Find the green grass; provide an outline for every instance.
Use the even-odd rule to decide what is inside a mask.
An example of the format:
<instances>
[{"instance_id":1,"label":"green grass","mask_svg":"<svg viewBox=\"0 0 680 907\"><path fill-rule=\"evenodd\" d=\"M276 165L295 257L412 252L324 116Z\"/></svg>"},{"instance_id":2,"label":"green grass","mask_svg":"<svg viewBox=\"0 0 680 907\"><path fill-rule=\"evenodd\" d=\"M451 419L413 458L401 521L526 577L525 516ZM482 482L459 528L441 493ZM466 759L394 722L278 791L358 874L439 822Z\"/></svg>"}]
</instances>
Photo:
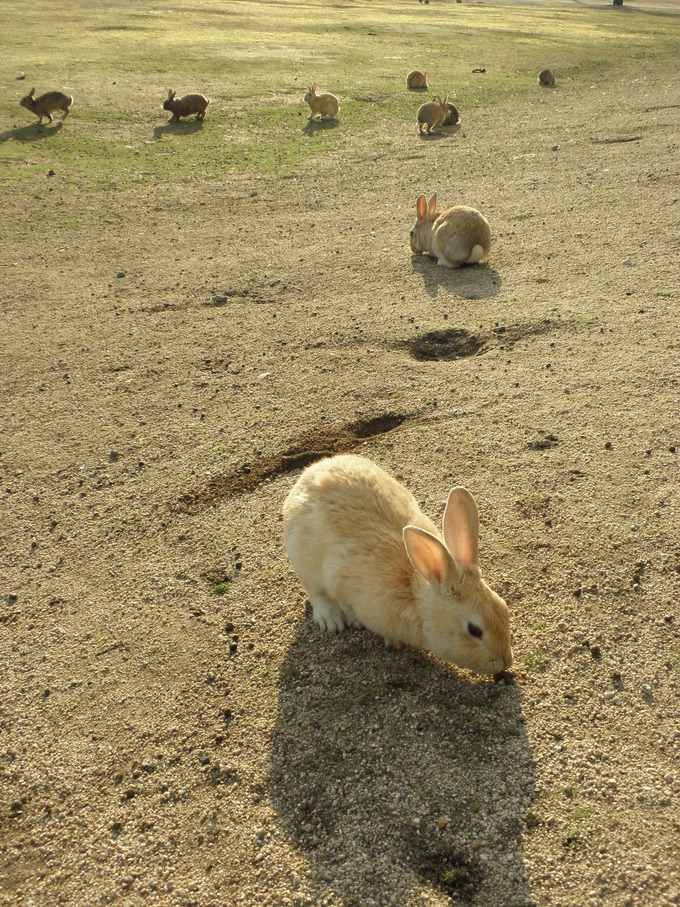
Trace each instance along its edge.
<instances>
[{"instance_id":1,"label":"green grass","mask_svg":"<svg viewBox=\"0 0 680 907\"><path fill-rule=\"evenodd\" d=\"M156 191L179 189L186 180L216 181L227 171L291 178L309 162L327 167L377 154L398 157L401 131L412 132L416 151L415 112L423 99L434 93L449 94L460 108L463 122L476 108L536 93L536 73L548 63L556 73L558 86L594 78L620 63L638 59L672 60L676 48L677 18L611 9L503 7L443 3L426 7L408 0L329 5L318 0L299 3L292 0L185 0L167 7L141 2L132 6L117 0L105 6L81 1L49 0L38 6L25 0L10 0L3 7L7 21L17 24L0 37L0 71L6 87L0 102L0 185L19 184L31 190L45 187L47 169L54 169L59 180L87 191L155 186ZM39 93L56 87L74 95L73 111L63 128L38 128L31 114L19 107L18 100L33 85ZM203 127L188 120L169 127L161 105L170 86L180 94L200 90L212 100ZM339 96L341 108L338 125L309 126L303 96L311 81ZM405 74L414 66L427 70L431 90L424 94L405 89ZM487 68L486 74L471 73L479 65ZM25 81L15 81L20 71L27 73Z\"/></svg>"}]
</instances>

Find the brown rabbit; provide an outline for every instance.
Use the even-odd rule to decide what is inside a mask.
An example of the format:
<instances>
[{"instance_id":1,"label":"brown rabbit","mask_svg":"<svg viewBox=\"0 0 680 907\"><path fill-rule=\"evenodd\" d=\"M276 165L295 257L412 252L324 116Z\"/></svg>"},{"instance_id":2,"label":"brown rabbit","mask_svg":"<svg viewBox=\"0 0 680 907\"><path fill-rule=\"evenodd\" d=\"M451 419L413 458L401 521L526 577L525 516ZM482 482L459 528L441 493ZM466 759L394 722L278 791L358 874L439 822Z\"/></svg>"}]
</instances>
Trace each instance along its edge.
<instances>
[{"instance_id":1,"label":"brown rabbit","mask_svg":"<svg viewBox=\"0 0 680 907\"><path fill-rule=\"evenodd\" d=\"M422 72L418 70L413 70L407 74L407 87L410 89L427 89L427 85L426 72Z\"/></svg>"},{"instance_id":2,"label":"brown rabbit","mask_svg":"<svg viewBox=\"0 0 680 907\"><path fill-rule=\"evenodd\" d=\"M443 126L447 126L454 125L458 123L460 118L459 116L459 112L455 105L449 102L446 102L446 106L448 110L446 115L442 124Z\"/></svg>"},{"instance_id":3,"label":"brown rabbit","mask_svg":"<svg viewBox=\"0 0 680 907\"><path fill-rule=\"evenodd\" d=\"M339 103L337 97L329 93L317 94L315 82L304 97L305 102L309 105L311 113L308 119L311 120L318 116L324 119L335 119L339 111Z\"/></svg>"},{"instance_id":4,"label":"brown rabbit","mask_svg":"<svg viewBox=\"0 0 680 907\"><path fill-rule=\"evenodd\" d=\"M63 111L62 121L68 116L70 107L73 103L73 97L58 91L48 92L36 98L34 97L35 91L35 87L33 87L27 96L20 100L20 105L35 114L41 124L44 117L47 117L49 124L53 122L52 112L59 110Z\"/></svg>"},{"instance_id":5,"label":"brown rabbit","mask_svg":"<svg viewBox=\"0 0 680 907\"><path fill-rule=\"evenodd\" d=\"M538 81L541 86L554 86L555 82L554 74L548 69L543 69L538 75Z\"/></svg>"},{"instance_id":6,"label":"brown rabbit","mask_svg":"<svg viewBox=\"0 0 680 907\"><path fill-rule=\"evenodd\" d=\"M186 95L179 99L176 99L176 93L169 89L168 92L168 97L163 104L163 110L170 111L174 114L169 122L178 121L182 116L186 117L196 114L196 120L202 120L205 115L207 106L211 102L200 94L192 94Z\"/></svg>"},{"instance_id":7,"label":"brown rabbit","mask_svg":"<svg viewBox=\"0 0 680 907\"><path fill-rule=\"evenodd\" d=\"M417 122L420 134L424 134L423 129L429 136L433 129L440 127L443 123L448 113L447 100L442 101L438 95L435 100L421 105L417 113Z\"/></svg>"},{"instance_id":8,"label":"brown rabbit","mask_svg":"<svg viewBox=\"0 0 680 907\"><path fill-rule=\"evenodd\" d=\"M418 219L410 234L410 246L414 254L426 253L437 260L438 265L450 268L457 268L464 264L475 264L488 255L491 247L491 235L489 223L478 210L465 206L455 206L440 213L436 209L437 196L435 192L428 203L424 195L419 196L416 203Z\"/></svg>"}]
</instances>

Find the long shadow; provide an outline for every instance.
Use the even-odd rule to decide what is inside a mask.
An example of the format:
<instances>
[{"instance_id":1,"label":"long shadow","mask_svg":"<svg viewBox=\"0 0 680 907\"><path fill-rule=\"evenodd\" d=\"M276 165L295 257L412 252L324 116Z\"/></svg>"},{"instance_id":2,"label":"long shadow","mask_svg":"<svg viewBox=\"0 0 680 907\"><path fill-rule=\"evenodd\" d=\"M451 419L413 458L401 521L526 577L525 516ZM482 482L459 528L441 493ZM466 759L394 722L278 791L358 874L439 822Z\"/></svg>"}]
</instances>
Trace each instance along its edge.
<instances>
[{"instance_id":1,"label":"long shadow","mask_svg":"<svg viewBox=\"0 0 680 907\"><path fill-rule=\"evenodd\" d=\"M165 135L184 135L193 134L199 131L203 128L203 120L194 118L186 120L170 120L163 125L154 127L153 131L154 137L157 141Z\"/></svg>"},{"instance_id":2,"label":"long shadow","mask_svg":"<svg viewBox=\"0 0 680 907\"><path fill-rule=\"evenodd\" d=\"M23 127L19 127L0 133L0 143L11 140L15 140L21 142L31 142L47 138L54 135L60 131L62 127L62 121L57 121L50 125L40 125L36 122Z\"/></svg>"},{"instance_id":3,"label":"long shadow","mask_svg":"<svg viewBox=\"0 0 680 907\"><path fill-rule=\"evenodd\" d=\"M269 789L283 830L308 860L308 897L315 903L387 903L407 907L425 890L448 894L458 903L491 907L505 907L530 901L522 854L522 819L534 795L535 773L521 709L522 694L519 687L459 673L422 652L385 650L381 640L364 631L348 631L335 638L319 630L307 615L281 667L277 720L273 735Z\"/></svg>"},{"instance_id":4,"label":"long shadow","mask_svg":"<svg viewBox=\"0 0 680 907\"><path fill-rule=\"evenodd\" d=\"M422 275L426 292L433 298L437 297L440 288L448 293L468 299L483 299L496 295L500 292L502 285L502 279L500 273L486 263L470 266L465 265L457 269L451 269L439 266L434 258L426 255L414 255L412 257L413 270Z\"/></svg>"},{"instance_id":5,"label":"long shadow","mask_svg":"<svg viewBox=\"0 0 680 907\"><path fill-rule=\"evenodd\" d=\"M340 121L335 118L329 119L307 120L301 131L308 135L312 135L317 132L329 129L334 129L340 125Z\"/></svg>"}]
</instances>

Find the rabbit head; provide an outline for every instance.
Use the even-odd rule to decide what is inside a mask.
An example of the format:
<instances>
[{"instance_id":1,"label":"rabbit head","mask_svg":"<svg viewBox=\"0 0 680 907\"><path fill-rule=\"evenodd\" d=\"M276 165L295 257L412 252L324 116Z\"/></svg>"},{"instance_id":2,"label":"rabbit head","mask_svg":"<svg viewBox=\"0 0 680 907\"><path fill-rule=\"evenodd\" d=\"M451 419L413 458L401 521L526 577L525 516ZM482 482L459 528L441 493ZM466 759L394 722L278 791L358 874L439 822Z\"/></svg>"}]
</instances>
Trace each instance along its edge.
<instances>
[{"instance_id":1,"label":"rabbit head","mask_svg":"<svg viewBox=\"0 0 680 907\"><path fill-rule=\"evenodd\" d=\"M418 197L416 202L417 214L417 221L410 233L410 243L411 249L414 254L419 254L430 250L431 246L431 237L432 227L436 214L437 193L435 191L428 203L424 194Z\"/></svg>"},{"instance_id":2,"label":"rabbit head","mask_svg":"<svg viewBox=\"0 0 680 907\"><path fill-rule=\"evenodd\" d=\"M408 556L416 572L415 579L418 584L415 596L425 646L439 658L478 673L493 674L510 667L512 660L510 621L507 604L483 581L478 563L478 511L474 500L466 488L456 487L450 491L443 519L443 541L425 529L407 525L402 532Z\"/></svg>"}]
</instances>

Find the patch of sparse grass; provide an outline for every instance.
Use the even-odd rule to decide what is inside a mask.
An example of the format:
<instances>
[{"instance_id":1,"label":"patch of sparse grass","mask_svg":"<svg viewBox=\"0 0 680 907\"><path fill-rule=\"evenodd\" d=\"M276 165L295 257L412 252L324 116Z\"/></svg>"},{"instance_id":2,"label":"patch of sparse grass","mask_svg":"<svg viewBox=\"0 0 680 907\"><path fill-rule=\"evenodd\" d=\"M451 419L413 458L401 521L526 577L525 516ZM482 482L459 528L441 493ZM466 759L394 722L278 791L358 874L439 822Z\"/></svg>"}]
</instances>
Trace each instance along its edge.
<instances>
[{"instance_id":1,"label":"patch of sparse grass","mask_svg":"<svg viewBox=\"0 0 680 907\"><path fill-rule=\"evenodd\" d=\"M39 92L57 87L74 95L73 110L63 127L39 127L18 104L29 80L0 100L0 114L8 127L0 136L4 160L1 181L39 186L48 167L83 191L129 188L142 184L176 185L179 179L216 180L227 170L293 177L307 162L353 160L370 140L381 156L399 156L401 145L389 136L411 130L416 150L425 144L416 136L415 117L418 105L435 93L446 94L460 107L462 122L478 108L537 92L536 74L549 57L559 85L596 75L632 58L670 59L675 49L674 21L630 12L626 17L585 8L488 7L442 4L422 16L423 6L399 0L348 8L311 0L302 6L278 1L184 0L180 7L135 6L116 0L104 7L79 0L66 6L63 0L48 0L38 9L26 0L10 0L5 9L8 21L21 22L21 28L5 32L0 40L6 72L25 70ZM170 87L182 94L199 90L211 99L204 125L188 119L169 126L161 105ZM304 95L311 81L339 96L341 108L338 124L308 125ZM406 90L405 74L416 65L436 75L426 93ZM450 54L451 31L456 30L458 53ZM51 24L49 40L43 28L46 16ZM484 65L486 74L471 72Z\"/></svg>"},{"instance_id":2,"label":"patch of sparse grass","mask_svg":"<svg viewBox=\"0 0 680 907\"><path fill-rule=\"evenodd\" d=\"M524 661L527 668L532 671L544 671L547 667L547 663L544 657L543 653L539 652L535 654L529 654L525 656Z\"/></svg>"},{"instance_id":3,"label":"patch of sparse grass","mask_svg":"<svg viewBox=\"0 0 680 907\"><path fill-rule=\"evenodd\" d=\"M230 588L230 584L227 580L223 582L219 583L212 588L212 594L220 596L224 595L228 592Z\"/></svg>"}]
</instances>

